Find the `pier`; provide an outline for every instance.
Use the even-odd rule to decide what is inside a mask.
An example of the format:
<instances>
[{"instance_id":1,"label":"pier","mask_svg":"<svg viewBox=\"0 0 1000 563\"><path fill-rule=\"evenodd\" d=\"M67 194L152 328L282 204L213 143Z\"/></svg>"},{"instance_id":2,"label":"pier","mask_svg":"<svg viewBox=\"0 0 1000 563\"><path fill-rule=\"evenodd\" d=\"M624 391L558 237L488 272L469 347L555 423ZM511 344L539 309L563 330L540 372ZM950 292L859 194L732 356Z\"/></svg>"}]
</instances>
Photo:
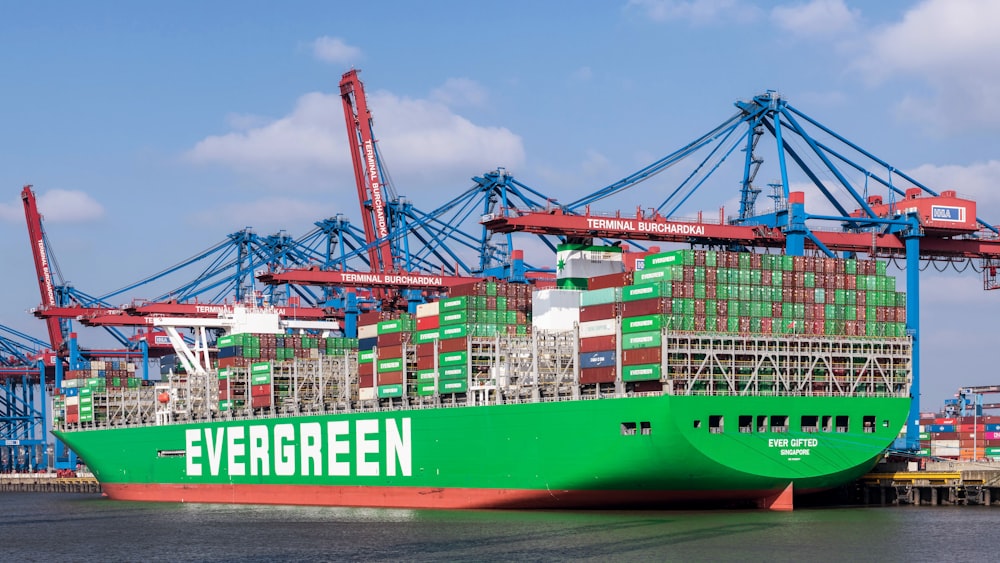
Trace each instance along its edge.
<instances>
[{"instance_id":1,"label":"pier","mask_svg":"<svg viewBox=\"0 0 1000 563\"><path fill-rule=\"evenodd\" d=\"M62 493L92 493L97 494L101 493L101 488L99 483L93 476L88 474L72 477L61 477L51 473L28 473L24 474L0 474L0 493L7 492L39 492Z\"/></svg>"},{"instance_id":2,"label":"pier","mask_svg":"<svg viewBox=\"0 0 1000 563\"><path fill-rule=\"evenodd\" d=\"M924 469L918 470L912 467L902 469L892 466L881 466L863 477L856 483L859 502L866 505L956 506L961 505L1000 506L1000 463L988 462L930 462Z\"/></svg>"}]
</instances>

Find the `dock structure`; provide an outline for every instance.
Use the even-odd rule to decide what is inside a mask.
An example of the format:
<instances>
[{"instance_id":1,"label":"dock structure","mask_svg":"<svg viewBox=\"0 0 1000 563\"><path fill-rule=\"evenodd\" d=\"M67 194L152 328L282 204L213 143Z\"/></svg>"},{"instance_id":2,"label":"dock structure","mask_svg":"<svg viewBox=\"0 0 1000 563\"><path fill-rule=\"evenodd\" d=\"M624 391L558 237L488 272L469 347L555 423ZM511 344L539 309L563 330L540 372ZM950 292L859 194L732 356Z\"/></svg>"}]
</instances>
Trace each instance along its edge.
<instances>
[{"instance_id":1,"label":"dock structure","mask_svg":"<svg viewBox=\"0 0 1000 563\"><path fill-rule=\"evenodd\" d=\"M98 494L102 492L99 482L91 475L83 475L72 477L61 477L51 473L24 473L22 474L0 474L0 493L7 492L37 492L60 493L89 493Z\"/></svg>"},{"instance_id":2,"label":"dock structure","mask_svg":"<svg viewBox=\"0 0 1000 563\"><path fill-rule=\"evenodd\" d=\"M860 502L866 505L956 506L961 505L1000 506L1000 462L928 462L924 469L895 470L892 466L880 467L861 478L857 483Z\"/></svg>"}]
</instances>

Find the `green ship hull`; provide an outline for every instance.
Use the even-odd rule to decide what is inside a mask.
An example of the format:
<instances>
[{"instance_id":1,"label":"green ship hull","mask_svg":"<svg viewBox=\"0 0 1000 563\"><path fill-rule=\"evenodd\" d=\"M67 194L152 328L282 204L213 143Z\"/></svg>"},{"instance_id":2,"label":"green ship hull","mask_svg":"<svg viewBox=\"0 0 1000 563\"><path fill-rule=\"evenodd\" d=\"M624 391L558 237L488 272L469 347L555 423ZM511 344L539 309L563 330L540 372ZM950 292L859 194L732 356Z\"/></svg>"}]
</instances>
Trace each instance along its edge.
<instances>
[{"instance_id":1,"label":"green ship hull","mask_svg":"<svg viewBox=\"0 0 1000 563\"><path fill-rule=\"evenodd\" d=\"M753 502L768 508L790 495L833 488L854 480L868 471L897 436L910 408L909 397L766 396L659 395L494 405L421 408L202 422L56 432L57 436L84 459L110 498L128 500L434 508L550 508L664 506L675 504Z\"/></svg>"}]
</instances>

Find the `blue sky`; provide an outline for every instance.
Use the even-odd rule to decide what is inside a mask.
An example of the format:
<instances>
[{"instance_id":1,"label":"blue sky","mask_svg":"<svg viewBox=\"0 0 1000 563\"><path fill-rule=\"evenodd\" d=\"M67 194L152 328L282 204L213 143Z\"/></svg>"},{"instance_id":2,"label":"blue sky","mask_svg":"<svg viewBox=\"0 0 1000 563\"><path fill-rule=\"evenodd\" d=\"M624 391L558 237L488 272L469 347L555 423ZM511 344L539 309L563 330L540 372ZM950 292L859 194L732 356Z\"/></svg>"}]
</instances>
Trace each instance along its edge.
<instances>
[{"instance_id":1,"label":"blue sky","mask_svg":"<svg viewBox=\"0 0 1000 563\"><path fill-rule=\"evenodd\" d=\"M39 302L19 195L22 185L33 183L63 278L89 294L104 294L175 263L249 225L260 233L303 234L317 220L340 213L359 219L337 84L343 71L361 68L377 131L397 191L426 211L472 185L470 177L503 166L525 184L566 202L603 187L688 143L735 113L734 102L773 88L801 110L937 190L951 189L978 201L980 218L1000 223L1000 67L994 60L1000 41L991 24L1000 20L1000 4L988 0L850 1L643 0L559 2L359 2L0 2L0 133L0 221L5 298L0 303L0 323L43 337L44 326L25 312ZM922 277L924 410L935 409L961 385L1000 383L991 318L1000 292L984 292L979 274L926 272ZM687 213L737 209L739 176L710 187ZM658 185L614 203L627 210L661 196Z\"/></svg>"}]
</instances>

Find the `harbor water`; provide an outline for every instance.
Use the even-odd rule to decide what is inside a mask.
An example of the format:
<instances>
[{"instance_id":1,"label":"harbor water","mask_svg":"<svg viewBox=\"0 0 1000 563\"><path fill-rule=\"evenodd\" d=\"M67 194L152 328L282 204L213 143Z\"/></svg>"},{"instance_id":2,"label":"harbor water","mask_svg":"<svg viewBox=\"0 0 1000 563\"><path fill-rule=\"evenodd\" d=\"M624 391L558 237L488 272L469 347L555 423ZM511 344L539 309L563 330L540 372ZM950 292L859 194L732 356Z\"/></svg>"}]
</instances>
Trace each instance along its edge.
<instances>
[{"instance_id":1,"label":"harbor water","mask_svg":"<svg viewBox=\"0 0 1000 563\"><path fill-rule=\"evenodd\" d=\"M760 511L451 511L118 502L86 494L0 493L0 533L5 561L542 561L562 560L585 561L944 561L955 562L996 560L1000 549L1000 510L984 507L903 507L802 509L787 513Z\"/></svg>"}]
</instances>

